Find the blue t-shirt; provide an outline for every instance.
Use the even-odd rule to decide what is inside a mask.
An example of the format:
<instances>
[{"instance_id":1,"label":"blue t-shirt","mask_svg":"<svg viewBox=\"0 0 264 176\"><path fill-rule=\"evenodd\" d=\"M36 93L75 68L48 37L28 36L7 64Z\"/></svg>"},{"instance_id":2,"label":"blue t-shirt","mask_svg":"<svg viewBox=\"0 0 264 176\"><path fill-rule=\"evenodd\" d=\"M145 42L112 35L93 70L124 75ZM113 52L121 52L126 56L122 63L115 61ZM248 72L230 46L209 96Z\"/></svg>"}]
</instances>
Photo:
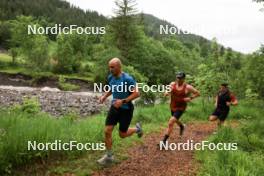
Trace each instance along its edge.
<instances>
[{"instance_id":1,"label":"blue t-shirt","mask_svg":"<svg viewBox=\"0 0 264 176\"><path fill-rule=\"evenodd\" d=\"M108 77L108 83L111 89L112 95L113 97L112 104L114 103L116 99L124 99L128 97L131 93L130 90L136 87L136 82L129 74L122 72L121 76L117 78L115 77L111 74ZM129 104L126 103L121 106L121 108L125 109L129 109L130 108Z\"/></svg>"}]
</instances>

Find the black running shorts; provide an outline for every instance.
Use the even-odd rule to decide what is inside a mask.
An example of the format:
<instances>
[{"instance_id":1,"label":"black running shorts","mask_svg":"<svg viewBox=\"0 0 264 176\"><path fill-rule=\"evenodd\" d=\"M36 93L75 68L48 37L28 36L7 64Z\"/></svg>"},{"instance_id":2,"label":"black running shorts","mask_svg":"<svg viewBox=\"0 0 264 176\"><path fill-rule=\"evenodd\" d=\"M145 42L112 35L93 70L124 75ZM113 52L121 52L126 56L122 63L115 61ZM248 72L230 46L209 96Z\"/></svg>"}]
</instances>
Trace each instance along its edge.
<instances>
[{"instance_id":1,"label":"black running shorts","mask_svg":"<svg viewBox=\"0 0 264 176\"><path fill-rule=\"evenodd\" d=\"M225 110L224 110L217 108L216 108L214 112L212 114L213 116L217 116L217 118L221 121L225 121L225 120L227 117L229 113L229 109Z\"/></svg>"},{"instance_id":2,"label":"black running shorts","mask_svg":"<svg viewBox=\"0 0 264 176\"><path fill-rule=\"evenodd\" d=\"M134 108L133 105L128 109L118 108L118 109L113 106L111 106L106 119L105 124L107 126L111 125L113 126L117 125L118 122L119 124L119 131L123 132L127 132L128 129L131 122L133 116L133 112Z\"/></svg>"}]
</instances>

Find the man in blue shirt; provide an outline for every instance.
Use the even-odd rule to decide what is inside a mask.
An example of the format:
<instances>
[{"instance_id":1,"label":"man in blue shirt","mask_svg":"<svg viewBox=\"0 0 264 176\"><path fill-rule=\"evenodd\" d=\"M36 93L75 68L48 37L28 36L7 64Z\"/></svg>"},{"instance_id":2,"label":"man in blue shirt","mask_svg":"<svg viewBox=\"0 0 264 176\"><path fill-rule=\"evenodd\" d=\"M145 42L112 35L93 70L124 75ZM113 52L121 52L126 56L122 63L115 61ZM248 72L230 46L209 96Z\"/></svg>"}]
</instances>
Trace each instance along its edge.
<instances>
[{"instance_id":1,"label":"man in blue shirt","mask_svg":"<svg viewBox=\"0 0 264 176\"><path fill-rule=\"evenodd\" d=\"M105 124L105 140L107 152L102 158L97 161L100 164L105 164L113 161L112 146L112 133L115 125L119 124L119 137L124 138L130 136L136 132L140 138L143 134L143 132L140 123L137 123L135 128L129 128L133 115L134 105L133 107L132 101L140 96L138 91L136 87L136 82L129 74L122 72L122 65L120 59L114 58L109 61L109 69L111 73L108 77L108 83L111 89L110 91L105 93L104 95L100 97L99 101L102 103L111 95L113 96L110 109L107 116Z\"/></svg>"}]
</instances>

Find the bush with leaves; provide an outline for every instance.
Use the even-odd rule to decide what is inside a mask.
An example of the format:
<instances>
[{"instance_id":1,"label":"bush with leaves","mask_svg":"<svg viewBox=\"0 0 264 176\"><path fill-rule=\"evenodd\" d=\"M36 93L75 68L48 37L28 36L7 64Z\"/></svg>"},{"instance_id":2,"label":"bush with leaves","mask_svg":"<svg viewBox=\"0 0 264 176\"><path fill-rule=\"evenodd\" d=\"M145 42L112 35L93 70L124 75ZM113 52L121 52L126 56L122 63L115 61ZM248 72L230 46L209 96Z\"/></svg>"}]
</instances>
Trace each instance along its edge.
<instances>
[{"instance_id":1,"label":"bush with leaves","mask_svg":"<svg viewBox=\"0 0 264 176\"><path fill-rule=\"evenodd\" d=\"M31 114L36 114L40 112L41 110L41 106L37 97L30 97L32 98L26 97L28 98L24 98L22 103L21 105L17 105L13 107L12 106L13 110L13 111L18 112L20 111Z\"/></svg>"},{"instance_id":2,"label":"bush with leaves","mask_svg":"<svg viewBox=\"0 0 264 176\"><path fill-rule=\"evenodd\" d=\"M246 65L244 69L245 82L245 86L246 86L251 89L254 93L258 94L259 96L263 98L264 96L264 86L263 88L264 82L264 45L262 45L262 47L256 52L250 56L249 57L247 61Z\"/></svg>"},{"instance_id":3,"label":"bush with leaves","mask_svg":"<svg viewBox=\"0 0 264 176\"><path fill-rule=\"evenodd\" d=\"M15 20L10 21L11 31L11 35L10 44L12 53L14 59L18 54L22 55L25 60L28 67L35 70L42 70L45 68L48 58L48 39L45 35L37 34L28 34L27 28L28 24L32 26L35 25L40 28L40 26L37 21L33 19L33 17L20 16ZM13 52L15 51L16 53Z\"/></svg>"}]
</instances>

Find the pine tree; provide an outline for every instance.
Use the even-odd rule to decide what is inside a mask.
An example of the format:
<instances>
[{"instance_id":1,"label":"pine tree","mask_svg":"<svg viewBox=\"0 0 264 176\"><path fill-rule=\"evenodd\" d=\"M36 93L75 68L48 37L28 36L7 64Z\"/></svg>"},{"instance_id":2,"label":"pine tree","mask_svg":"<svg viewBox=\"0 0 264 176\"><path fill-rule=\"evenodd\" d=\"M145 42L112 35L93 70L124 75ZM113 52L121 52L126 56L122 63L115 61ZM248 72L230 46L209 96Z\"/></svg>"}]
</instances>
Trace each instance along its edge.
<instances>
[{"instance_id":1,"label":"pine tree","mask_svg":"<svg viewBox=\"0 0 264 176\"><path fill-rule=\"evenodd\" d=\"M134 7L137 5L136 0L116 0L115 3L118 8L116 9L114 9L114 11L117 16L128 17L136 14L137 13L137 9Z\"/></svg>"},{"instance_id":2,"label":"pine tree","mask_svg":"<svg viewBox=\"0 0 264 176\"><path fill-rule=\"evenodd\" d=\"M135 7L136 5L136 1L134 0L116 0L115 3L117 7L118 8L114 10L114 12L116 16L112 19L110 27L111 32L113 35L113 41L116 46L121 52L121 54L124 58L129 59L129 50L135 46L135 44L139 38L140 36L138 29L136 25L136 15L137 11Z\"/></svg>"}]
</instances>

